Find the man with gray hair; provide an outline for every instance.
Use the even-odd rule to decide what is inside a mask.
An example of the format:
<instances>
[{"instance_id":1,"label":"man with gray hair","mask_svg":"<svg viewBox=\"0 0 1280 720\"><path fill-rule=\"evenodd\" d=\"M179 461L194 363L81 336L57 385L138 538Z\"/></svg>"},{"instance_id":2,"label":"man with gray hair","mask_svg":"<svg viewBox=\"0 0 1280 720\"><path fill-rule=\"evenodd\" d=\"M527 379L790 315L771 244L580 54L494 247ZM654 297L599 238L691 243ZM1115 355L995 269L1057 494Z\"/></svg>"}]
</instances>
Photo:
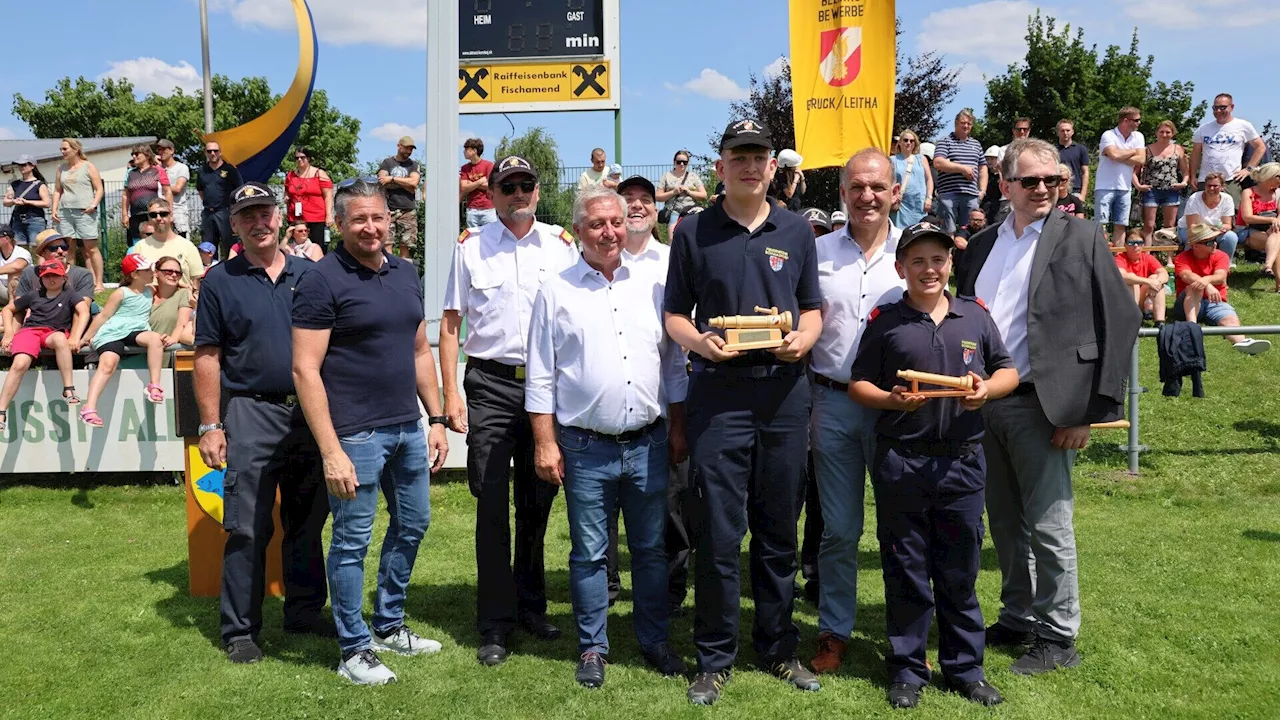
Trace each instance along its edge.
<instances>
[{"instance_id":1,"label":"man with gray hair","mask_svg":"<svg viewBox=\"0 0 1280 720\"><path fill-rule=\"evenodd\" d=\"M664 544L668 469L666 408L684 403L688 382L680 349L665 333L651 275L624 256L626 229L623 200L611 187L591 186L578 193L573 209L574 227L583 249L577 264L547 281L538 292L531 315L525 408L529 412L535 440L535 472L545 483L565 487L571 538L570 584L581 656L575 678L579 684L594 688L604 684L604 660L610 648L606 632L608 524L615 505L621 506L627 529L633 579L634 627L643 656L652 667L667 676L683 675L686 666L668 643L667 571Z\"/></svg>"},{"instance_id":2,"label":"man with gray hair","mask_svg":"<svg viewBox=\"0 0 1280 720\"><path fill-rule=\"evenodd\" d=\"M497 162L487 187L500 221L462 232L456 247L444 297L439 346L446 421L455 432L469 433L467 467L470 490L476 498L477 628L482 640L476 658L486 666L505 662L510 637L517 625L541 640L556 640L561 632L547 621L543 550L547 521L558 487L539 481L534 471L534 441L529 416L525 410L526 340L535 297L541 284L577 263L578 253L572 236L561 228L535 221L539 192L538 171L523 157L509 156ZM465 406L458 388L459 331L464 318L467 324ZM513 493L515 509L515 543L509 519Z\"/></svg>"},{"instance_id":3,"label":"man with gray hair","mask_svg":"<svg viewBox=\"0 0 1280 720\"><path fill-rule=\"evenodd\" d=\"M1057 149L1042 140L1018 139L1009 145L1001 164L1002 188L1013 208L1006 220L972 237L956 272L958 295L974 295L984 301L1019 372L1020 384L1008 397L988 403L982 410L987 429L982 441L988 466L986 501L990 527L1002 574L1001 608L997 622L986 630L987 646L1031 646L1010 668L1017 674L1032 675L1080 664L1075 645L1080 619L1071 473L1076 453L1088 443L1091 423L1119 419L1123 410L1123 384L1141 318L1110 253L1103 229L1096 223L1066 215L1054 206L1059 182Z\"/></svg>"},{"instance_id":4,"label":"man with gray hair","mask_svg":"<svg viewBox=\"0 0 1280 720\"><path fill-rule=\"evenodd\" d=\"M974 117L971 110L964 108L956 116L953 131L937 142L933 157L933 165L936 175L935 189L941 206L940 214L945 231L949 234L954 234L961 223L967 218L970 211L986 193L988 182L988 169L984 161L984 153L981 143L970 135L974 124Z\"/></svg>"}]
</instances>

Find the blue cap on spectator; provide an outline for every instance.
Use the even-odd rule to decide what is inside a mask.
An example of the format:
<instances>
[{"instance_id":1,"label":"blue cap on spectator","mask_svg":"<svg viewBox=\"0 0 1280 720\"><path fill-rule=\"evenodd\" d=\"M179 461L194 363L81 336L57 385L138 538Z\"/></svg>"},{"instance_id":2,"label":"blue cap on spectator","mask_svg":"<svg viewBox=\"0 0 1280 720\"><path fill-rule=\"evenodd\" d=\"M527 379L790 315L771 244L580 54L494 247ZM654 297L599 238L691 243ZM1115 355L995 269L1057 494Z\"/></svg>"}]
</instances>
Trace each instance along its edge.
<instances>
[{"instance_id":1,"label":"blue cap on spectator","mask_svg":"<svg viewBox=\"0 0 1280 720\"><path fill-rule=\"evenodd\" d=\"M197 250L201 252L210 253L215 253L217 248L212 242L205 241L201 243L197 246Z\"/></svg>"},{"instance_id":2,"label":"blue cap on spectator","mask_svg":"<svg viewBox=\"0 0 1280 720\"><path fill-rule=\"evenodd\" d=\"M10 225L8 224L0 224L0 236L10 237L11 239L14 235Z\"/></svg>"}]
</instances>

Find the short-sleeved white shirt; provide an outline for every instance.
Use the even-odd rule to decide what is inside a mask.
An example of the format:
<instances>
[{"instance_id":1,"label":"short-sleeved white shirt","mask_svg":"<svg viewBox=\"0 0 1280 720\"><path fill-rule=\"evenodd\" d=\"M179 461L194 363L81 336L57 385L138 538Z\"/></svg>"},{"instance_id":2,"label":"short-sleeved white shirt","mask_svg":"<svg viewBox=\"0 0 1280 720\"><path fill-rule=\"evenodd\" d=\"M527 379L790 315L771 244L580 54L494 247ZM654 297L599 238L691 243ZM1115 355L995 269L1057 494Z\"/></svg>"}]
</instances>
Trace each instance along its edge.
<instances>
[{"instance_id":1,"label":"short-sleeved white shirt","mask_svg":"<svg viewBox=\"0 0 1280 720\"><path fill-rule=\"evenodd\" d=\"M1242 167L1245 146L1260 136L1256 129L1249 121L1235 118L1223 125L1215 121L1208 122L1199 127L1193 136L1193 143L1202 145L1202 149L1197 181L1202 183L1209 172L1222 172L1229 181Z\"/></svg>"},{"instance_id":2,"label":"short-sleeved white shirt","mask_svg":"<svg viewBox=\"0 0 1280 720\"><path fill-rule=\"evenodd\" d=\"M1107 147L1116 147L1122 150L1140 149L1145 147L1145 139L1141 132L1134 130L1128 138L1124 138L1117 127L1104 132L1101 137L1098 156L1099 159L1095 181L1095 190L1132 190L1132 179L1133 165L1113 160L1105 156L1104 152Z\"/></svg>"}]
</instances>

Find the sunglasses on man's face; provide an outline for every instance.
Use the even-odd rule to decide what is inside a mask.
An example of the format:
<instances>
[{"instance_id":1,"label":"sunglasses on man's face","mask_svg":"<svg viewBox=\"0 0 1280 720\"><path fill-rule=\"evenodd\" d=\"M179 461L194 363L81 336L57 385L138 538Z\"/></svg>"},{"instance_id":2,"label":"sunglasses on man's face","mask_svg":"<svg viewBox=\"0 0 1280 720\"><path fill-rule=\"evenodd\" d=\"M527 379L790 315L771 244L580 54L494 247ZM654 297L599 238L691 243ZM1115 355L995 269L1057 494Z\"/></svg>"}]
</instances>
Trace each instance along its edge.
<instances>
[{"instance_id":1,"label":"sunglasses on man's face","mask_svg":"<svg viewBox=\"0 0 1280 720\"><path fill-rule=\"evenodd\" d=\"M148 213L149 218L153 219L166 218L170 217L171 212L167 211L153 211Z\"/></svg>"},{"instance_id":2,"label":"sunglasses on man's face","mask_svg":"<svg viewBox=\"0 0 1280 720\"><path fill-rule=\"evenodd\" d=\"M1217 112L1222 112L1226 111L1231 107L1228 105L1212 105L1212 109Z\"/></svg>"},{"instance_id":3,"label":"sunglasses on man's face","mask_svg":"<svg viewBox=\"0 0 1280 720\"><path fill-rule=\"evenodd\" d=\"M1030 176L1008 178L1008 182L1013 183L1015 182L1020 183L1023 188L1030 190L1036 189L1039 184L1043 182L1046 188L1055 188L1062 182L1062 178L1056 175L1040 177Z\"/></svg>"},{"instance_id":4,"label":"sunglasses on man's face","mask_svg":"<svg viewBox=\"0 0 1280 720\"><path fill-rule=\"evenodd\" d=\"M503 182L499 184L499 190L505 195L511 195L515 193L517 188L524 193L528 194L533 192L536 187L536 182L532 180L527 180L518 182Z\"/></svg>"},{"instance_id":5,"label":"sunglasses on man's face","mask_svg":"<svg viewBox=\"0 0 1280 720\"><path fill-rule=\"evenodd\" d=\"M206 154L216 154L220 153L220 149L207 149L205 150Z\"/></svg>"}]
</instances>

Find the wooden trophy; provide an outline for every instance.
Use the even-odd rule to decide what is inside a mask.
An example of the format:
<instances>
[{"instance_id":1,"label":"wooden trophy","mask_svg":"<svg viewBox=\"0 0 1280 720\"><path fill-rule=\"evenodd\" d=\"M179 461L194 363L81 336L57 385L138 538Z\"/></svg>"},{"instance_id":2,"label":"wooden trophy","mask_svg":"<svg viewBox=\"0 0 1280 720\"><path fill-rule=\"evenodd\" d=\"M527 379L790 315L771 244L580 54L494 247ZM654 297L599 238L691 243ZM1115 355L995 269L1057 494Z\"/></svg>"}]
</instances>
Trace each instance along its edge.
<instances>
[{"instance_id":1,"label":"wooden trophy","mask_svg":"<svg viewBox=\"0 0 1280 720\"><path fill-rule=\"evenodd\" d=\"M783 344L783 336L793 329L791 312L787 311L779 313L776 307L764 308L757 306L753 309L761 315L755 316L724 316L714 317L709 320L709 325L714 328L724 329L726 342L725 351L737 351L755 349L767 349L779 347Z\"/></svg>"},{"instance_id":2,"label":"wooden trophy","mask_svg":"<svg viewBox=\"0 0 1280 720\"><path fill-rule=\"evenodd\" d=\"M973 378L968 375L956 377L908 370L899 370L896 375L901 379L911 382L909 393L930 398L967 397L973 393ZM920 383L951 388L950 390L919 390Z\"/></svg>"}]
</instances>

